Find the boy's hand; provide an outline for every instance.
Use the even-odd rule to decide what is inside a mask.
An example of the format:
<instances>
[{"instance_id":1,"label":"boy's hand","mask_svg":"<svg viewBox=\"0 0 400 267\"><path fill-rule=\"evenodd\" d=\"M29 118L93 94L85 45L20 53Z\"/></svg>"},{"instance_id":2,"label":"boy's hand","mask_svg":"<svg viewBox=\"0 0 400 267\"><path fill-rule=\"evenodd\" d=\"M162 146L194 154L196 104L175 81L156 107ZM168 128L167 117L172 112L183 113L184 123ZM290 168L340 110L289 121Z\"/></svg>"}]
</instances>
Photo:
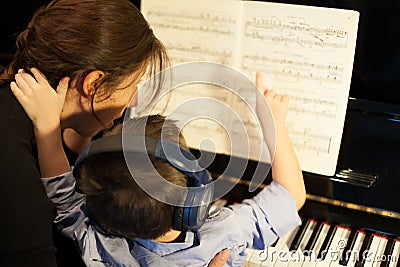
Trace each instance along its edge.
<instances>
[{"instance_id":1,"label":"boy's hand","mask_svg":"<svg viewBox=\"0 0 400 267\"><path fill-rule=\"evenodd\" d=\"M37 68L32 68L31 71L34 77L23 70L19 70L15 77L15 82L11 82L10 86L13 93L24 109L32 121L35 128L42 129L50 128L60 124L60 116L64 103L69 81L68 76L61 79L56 91L51 87L43 74Z\"/></svg>"},{"instance_id":2,"label":"boy's hand","mask_svg":"<svg viewBox=\"0 0 400 267\"><path fill-rule=\"evenodd\" d=\"M224 249L216 255L214 257L211 261L208 267L223 267L224 264L229 260L230 256L230 252L228 249Z\"/></svg>"},{"instance_id":3,"label":"boy's hand","mask_svg":"<svg viewBox=\"0 0 400 267\"><path fill-rule=\"evenodd\" d=\"M289 97L286 95L282 95L271 89L269 90L263 86L262 77L261 73L256 73L256 84L261 93L264 97L268 103L272 113L274 119L275 127L280 127L285 126L285 122L288 111L288 105ZM264 104L261 99L257 99L257 116L261 119L263 114L261 113L262 107L259 107Z\"/></svg>"}]
</instances>

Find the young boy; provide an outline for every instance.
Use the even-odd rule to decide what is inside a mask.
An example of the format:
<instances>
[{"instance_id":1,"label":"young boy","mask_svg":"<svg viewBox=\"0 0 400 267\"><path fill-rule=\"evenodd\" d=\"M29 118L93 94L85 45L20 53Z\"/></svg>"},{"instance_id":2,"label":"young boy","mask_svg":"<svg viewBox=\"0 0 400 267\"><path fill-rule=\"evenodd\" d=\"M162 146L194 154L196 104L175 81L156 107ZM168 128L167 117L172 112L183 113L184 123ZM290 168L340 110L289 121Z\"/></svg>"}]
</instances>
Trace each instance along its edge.
<instances>
[{"instance_id":1,"label":"young boy","mask_svg":"<svg viewBox=\"0 0 400 267\"><path fill-rule=\"evenodd\" d=\"M229 248L231 255L228 265L233 266L244 266L246 257L245 250L247 246L262 250L301 223L297 211L305 202L305 192L302 174L284 124L288 108L288 98L264 88L262 92L269 104L275 121L276 139L276 149L272 169L273 182L253 198L220 210L209 216L201 226L194 231L186 231L175 227L173 216L175 207L156 200L144 192L132 177L127 167L122 151L98 154L88 158L80 165L79 179L75 179L70 172L59 173L68 167L68 162L63 160L63 152L58 135L53 134L41 135L48 132L46 126L57 124L57 119L46 117L48 113L42 115L43 97L37 97L37 101L25 99L21 103L33 121L37 140L42 140L46 138L47 142L38 142L39 157L50 157L49 153L58 153L53 155L57 163L39 160L43 176L51 172L55 177L42 179L49 197L57 208L56 223L63 233L76 241L85 262L88 266L137 266L137 261L142 266L204 266L211 261L216 251ZM124 121L124 133L143 135L143 127L147 136L159 139L162 131L167 140L183 149L187 149L179 128L171 121L161 116L156 115ZM150 161L163 178L176 185L187 186L189 178L167 161L150 155ZM46 84L42 86L31 86L33 94L53 94ZM136 172L147 176L149 171L138 166ZM121 134L121 125L114 129L108 134ZM142 154L143 160L149 155ZM260 76L257 81L260 88ZM21 84L21 92L25 85Z\"/></svg>"}]
</instances>

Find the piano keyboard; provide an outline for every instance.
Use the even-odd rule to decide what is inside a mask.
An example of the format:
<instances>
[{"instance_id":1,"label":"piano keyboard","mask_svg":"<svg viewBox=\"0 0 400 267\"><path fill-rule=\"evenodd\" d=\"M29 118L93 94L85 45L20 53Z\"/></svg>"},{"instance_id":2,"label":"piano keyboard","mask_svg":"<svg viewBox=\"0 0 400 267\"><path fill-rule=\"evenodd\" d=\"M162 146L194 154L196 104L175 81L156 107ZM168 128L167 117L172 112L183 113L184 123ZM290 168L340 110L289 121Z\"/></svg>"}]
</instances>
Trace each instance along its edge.
<instances>
[{"instance_id":1,"label":"piano keyboard","mask_svg":"<svg viewBox=\"0 0 400 267\"><path fill-rule=\"evenodd\" d=\"M305 219L303 224L277 240L274 244L264 250L247 249L247 254L246 267L264 266L275 267L400 267L400 238L396 238L392 236L375 233L367 230L359 230L353 229L340 225L336 225L326 222L320 222L313 219Z\"/></svg>"}]
</instances>

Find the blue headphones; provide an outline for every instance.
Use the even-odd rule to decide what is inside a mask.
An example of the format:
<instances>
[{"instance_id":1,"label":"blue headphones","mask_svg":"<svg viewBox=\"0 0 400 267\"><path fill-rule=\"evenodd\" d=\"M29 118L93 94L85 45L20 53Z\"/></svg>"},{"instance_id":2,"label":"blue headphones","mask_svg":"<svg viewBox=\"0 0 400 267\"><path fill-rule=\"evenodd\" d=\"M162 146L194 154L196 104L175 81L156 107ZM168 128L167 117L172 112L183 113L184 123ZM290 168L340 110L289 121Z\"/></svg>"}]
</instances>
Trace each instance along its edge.
<instances>
[{"instance_id":1,"label":"blue headphones","mask_svg":"<svg viewBox=\"0 0 400 267\"><path fill-rule=\"evenodd\" d=\"M121 135L113 135L100 138L89 143L79 155L75 163L73 171L73 176L78 179L80 178L80 173L86 159L94 155L105 153L117 152L130 153L146 153L164 161L175 167L179 166L178 170L187 176L189 182L187 187L205 188L202 190L189 190L184 201L184 206L175 206L173 218L173 229L181 231L196 231L204 222L208 215L210 206L213 199L213 186L205 186L213 181L207 170L199 166L196 157L188 151L175 144L162 139L157 139L146 136L128 134L123 136ZM194 206L190 203L201 203L205 203L204 205ZM146 151L143 151L143 140L145 140L145 147ZM129 142L124 142L128 139Z\"/></svg>"}]
</instances>

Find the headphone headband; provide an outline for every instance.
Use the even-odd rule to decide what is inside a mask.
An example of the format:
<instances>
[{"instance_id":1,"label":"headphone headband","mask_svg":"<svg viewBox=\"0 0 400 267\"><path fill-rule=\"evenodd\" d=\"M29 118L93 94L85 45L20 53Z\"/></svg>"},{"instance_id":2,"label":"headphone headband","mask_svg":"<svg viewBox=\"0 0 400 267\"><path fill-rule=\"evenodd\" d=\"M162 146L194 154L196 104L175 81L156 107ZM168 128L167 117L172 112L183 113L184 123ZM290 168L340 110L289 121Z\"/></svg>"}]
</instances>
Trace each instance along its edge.
<instances>
[{"instance_id":1,"label":"headphone headband","mask_svg":"<svg viewBox=\"0 0 400 267\"><path fill-rule=\"evenodd\" d=\"M143 153L155 156L157 157L156 153L156 149L158 140L150 137L138 135L128 135L134 137L130 139L129 146L123 147L122 135L111 135L109 136L102 137L89 143L79 155L75 163L75 166L80 166L81 162L85 159L89 157L97 154L115 152L120 152ZM142 141L145 137L146 151L143 151L142 147L138 141ZM141 138L134 138L139 137Z\"/></svg>"},{"instance_id":2,"label":"headphone headband","mask_svg":"<svg viewBox=\"0 0 400 267\"><path fill-rule=\"evenodd\" d=\"M134 134L125 134L121 135L111 135L100 138L89 143L79 155L75 163L74 171L73 173L74 177L79 178L79 175L82 161L89 157L97 154L114 152L133 153L138 153L151 155L161 159L169 163L186 175L193 176L191 173L197 173L200 181L193 186L197 186L209 183L211 178L208 172L199 166L197 159L190 152L175 144L164 139L158 139L146 136Z\"/></svg>"},{"instance_id":3,"label":"headphone headband","mask_svg":"<svg viewBox=\"0 0 400 267\"><path fill-rule=\"evenodd\" d=\"M163 160L167 162L189 177L191 177L191 186L196 187L201 187L213 181L208 171L200 167L195 156L178 145L163 139L158 139L146 136L133 134L124 134L122 135L111 135L100 138L89 143L79 155L76 161L73 171L73 176L79 180L81 168L84 163L84 160L94 155L105 153L120 152L125 153L137 153L151 155ZM208 186L201 190L189 190L184 203L186 207L175 207L173 222L174 229L179 230L196 230L202 225L208 215L208 211L213 197L213 186ZM191 203L205 203L205 205L192 207Z\"/></svg>"}]
</instances>

